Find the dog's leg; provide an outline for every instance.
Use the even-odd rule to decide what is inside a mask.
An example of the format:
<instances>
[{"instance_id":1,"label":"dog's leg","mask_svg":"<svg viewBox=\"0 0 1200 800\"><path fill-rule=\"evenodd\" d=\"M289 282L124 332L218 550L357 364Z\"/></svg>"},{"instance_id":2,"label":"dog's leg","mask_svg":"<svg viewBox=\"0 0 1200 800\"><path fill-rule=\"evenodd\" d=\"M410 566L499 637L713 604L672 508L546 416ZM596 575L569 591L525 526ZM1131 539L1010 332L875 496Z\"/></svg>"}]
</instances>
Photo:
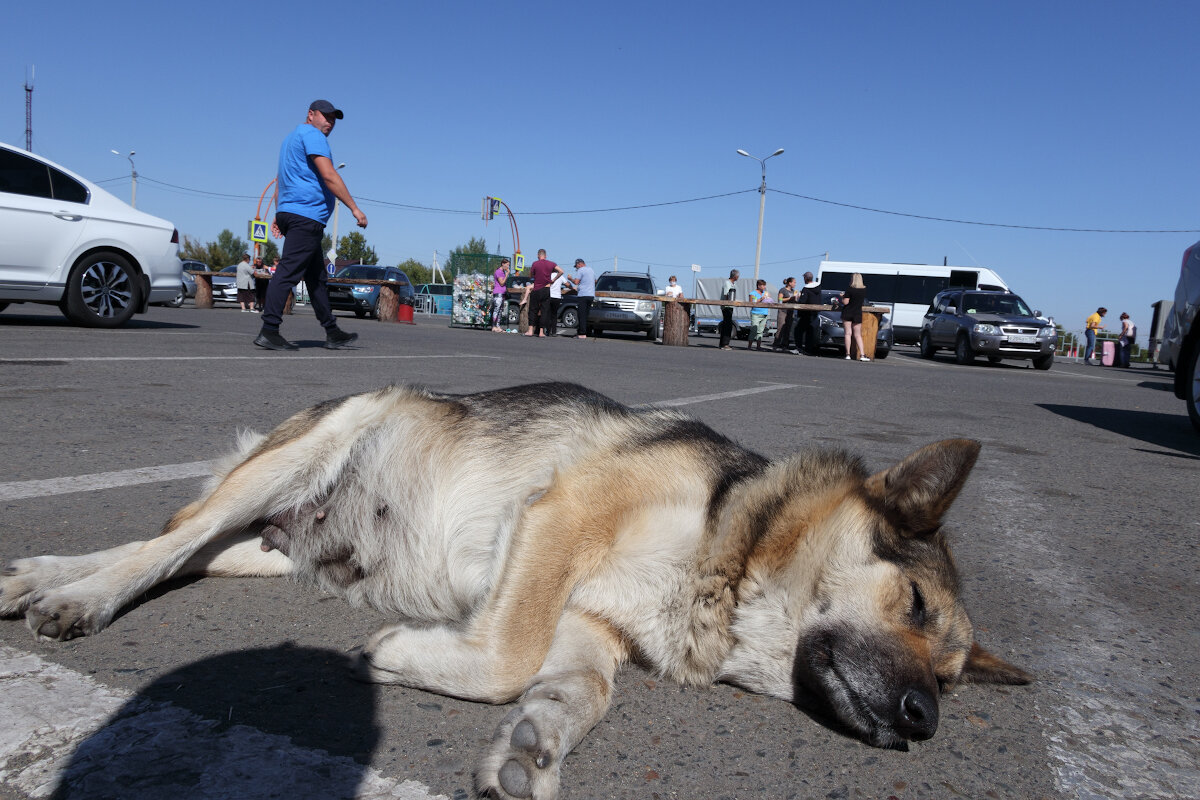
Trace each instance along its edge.
<instances>
[{"instance_id":1,"label":"dog's leg","mask_svg":"<svg viewBox=\"0 0 1200 800\"><path fill-rule=\"evenodd\" d=\"M618 633L605 622L568 610L560 621L550 650L542 667L519 702L503 719L476 773L476 787L480 794L492 797L549 800L558 796L560 767L563 760L604 715L609 707L616 668L627 658L627 648Z\"/></svg>"},{"instance_id":2,"label":"dog's leg","mask_svg":"<svg viewBox=\"0 0 1200 800\"><path fill-rule=\"evenodd\" d=\"M358 667L359 677L377 683L396 683L458 697L492 703L509 702L521 694L542 665L570 592L579 578L595 566L611 539L611 519L570 515L571 504L563 499L564 489L553 489L527 509L513 536L506 563L488 600L463 628L390 626L375 634L364 649ZM564 529L573 531L568 537L560 534Z\"/></svg>"},{"instance_id":3,"label":"dog's leg","mask_svg":"<svg viewBox=\"0 0 1200 800\"><path fill-rule=\"evenodd\" d=\"M0 616L6 617L24 614L37 592L69 584L83 579L137 552L144 542L138 541L105 550L78 556L40 556L15 560L6 566L0 576Z\"/></svg>"},{"instance_id":4,"label":"dog's leg","mask_svg":"<svg viewBox=\"0 0 1200 800\"><path fill-rule=\"evenodd\" d=\"M194 555L176 574L182 576L239 577L282 577L292 574L294 567L294 562L278 550L263 551L262 546L262 537L257 534L248 533L210 543Z\"/></svg>"}]
</instances>

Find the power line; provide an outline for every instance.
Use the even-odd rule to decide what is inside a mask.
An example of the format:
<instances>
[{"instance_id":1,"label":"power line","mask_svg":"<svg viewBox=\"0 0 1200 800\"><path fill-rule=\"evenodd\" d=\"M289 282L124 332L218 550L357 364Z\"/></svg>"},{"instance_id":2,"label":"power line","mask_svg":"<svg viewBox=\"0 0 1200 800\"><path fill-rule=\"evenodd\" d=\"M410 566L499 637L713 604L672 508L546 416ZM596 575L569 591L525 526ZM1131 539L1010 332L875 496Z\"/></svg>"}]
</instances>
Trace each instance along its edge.
<instances>
[{"instance_id":1,"label":"power line","mask_svg":"<svg viewBox=\"0 0 1200 800\"><path fill-rule=\"evenodd\" d=\"M1132 229L1102 229L1038 226L985 222L936 217L880 209L827 200L820 198L798 194L770 187L768 191L825 204L857 210L910 218L959 224L1029 230L1064 232L1112 233L1133 234L1161 234L1198 233L1200 229L1158 230Z\"/></svg>"}]
</instances>

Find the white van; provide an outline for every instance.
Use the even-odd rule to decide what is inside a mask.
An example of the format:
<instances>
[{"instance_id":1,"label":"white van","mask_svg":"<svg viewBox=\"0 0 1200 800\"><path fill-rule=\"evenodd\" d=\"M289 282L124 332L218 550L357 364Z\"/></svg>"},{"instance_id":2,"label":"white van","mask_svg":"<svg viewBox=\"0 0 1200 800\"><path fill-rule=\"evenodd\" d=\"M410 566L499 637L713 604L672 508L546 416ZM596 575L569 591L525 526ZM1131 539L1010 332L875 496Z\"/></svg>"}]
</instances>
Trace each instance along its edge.
<instances>
[{"instance_id":1,"label":"white van","mask_svg":"<svg viewBox=\"0 0 1200 800\"><path fill-rule=\"evenodd\" d=\"M918 342L924 316L935 296L940 292L950 288L1008 290L1008 285L992 270L980 267L920 265L884 263L821 261L816 279L822 290L843 290L847 288L854 273L862 274L869 304L890 307L895 342L913 344Z\"/></svg>"}]
</instances>

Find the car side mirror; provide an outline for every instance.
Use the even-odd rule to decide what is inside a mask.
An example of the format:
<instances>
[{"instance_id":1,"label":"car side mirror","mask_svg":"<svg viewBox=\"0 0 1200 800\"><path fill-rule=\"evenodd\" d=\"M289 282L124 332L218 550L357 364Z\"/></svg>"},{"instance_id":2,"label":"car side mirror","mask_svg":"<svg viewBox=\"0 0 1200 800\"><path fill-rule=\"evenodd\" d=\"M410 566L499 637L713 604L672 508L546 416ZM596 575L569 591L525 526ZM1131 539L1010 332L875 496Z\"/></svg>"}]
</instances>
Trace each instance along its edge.
<instances>
[{"instance_id":1,"label":"car side mirror","mask_svg":"<svg viewBox=\"0 0 1200 800\"><path fill-rule=\"evenodd\" d=\"M955 306L947 306L946 313L950 315L957 316L959 312Z\"/></svg>"},{"instance_id":2,"label":"car side mirror","mask_svg":"<svg viewBox=\"0 0 1200 800\"><path fill-rule=\"evenodd\" d=\"M1041 310L1035 310L1034 312L1034 316L1036 317L1040 317L1043 315L1042 314Z\"/></svg>"}]
</instances>

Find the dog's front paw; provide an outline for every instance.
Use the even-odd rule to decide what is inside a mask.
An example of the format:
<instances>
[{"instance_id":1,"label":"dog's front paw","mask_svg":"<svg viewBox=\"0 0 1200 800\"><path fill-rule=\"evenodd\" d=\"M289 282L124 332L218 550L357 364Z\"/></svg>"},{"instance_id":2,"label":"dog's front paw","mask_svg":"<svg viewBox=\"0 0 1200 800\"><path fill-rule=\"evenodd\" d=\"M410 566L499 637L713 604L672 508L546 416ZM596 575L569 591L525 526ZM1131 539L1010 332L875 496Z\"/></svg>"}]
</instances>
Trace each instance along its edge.
<instances>
[{"instance_id":1,"label":"dog's front paw","mask_svg":"<svg viewBox=\"0 0 1200 800\"><path fill-rule=\"evenodd\" d=\"M88 603L62 590L51 590L33 596L25 613L26 623L37 639L64 641L96 633L106 627L111 620L112 614L102 609L94 608Z\"/></svg>"},{"instance_id":2,"label":"dog's front paw","mask_svg":"<svg viewBox=\"0 0 1200 800\"><path fill-rule=\"evenodd\" d=\"M489 750L476 774L476 788L482 796L510 800L532 798L536 800L553 800L559 795L560 767L564 754L551 722L559 709L541 708L545 704L561 705L553 701L537 700L519 706L508 714L500 724Z\"/></svg>"},{"instance_id":3,"label":"dog's front paw","mask_svg":"<svg viewBox=\"0 0 1200 800\"><path fill-rule=\"evenodd\" d=\"M0 617L12 617L24 614L38 592L61 585L69 580L60 565L61 559L53 556L43 556L16 560L8 564L0 574Z\"/></svg>"}]
</instances>

